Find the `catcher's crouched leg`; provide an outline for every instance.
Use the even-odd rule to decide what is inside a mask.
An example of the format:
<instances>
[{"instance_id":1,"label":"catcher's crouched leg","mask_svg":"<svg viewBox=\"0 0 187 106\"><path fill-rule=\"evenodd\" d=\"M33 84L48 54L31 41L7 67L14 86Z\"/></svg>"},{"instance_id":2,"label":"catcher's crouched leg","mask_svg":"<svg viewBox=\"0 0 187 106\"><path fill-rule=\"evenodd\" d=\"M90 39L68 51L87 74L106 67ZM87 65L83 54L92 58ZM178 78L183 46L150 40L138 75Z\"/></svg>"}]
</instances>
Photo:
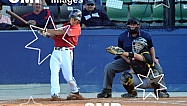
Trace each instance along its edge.
<instances>
[{"instance_id":1,"label":"catcher's crouched leg","mask_svg":"<svg viewBox=\"0 0 187 106\"><path fill-rule=\"evenodd\" d=\"M127 72L124 72L121 77L120 79L120 83L121 82L123 86L126 90L128 93L122 94L121 97L124 98L137 98L137 91L138 90L134 89L133 80L133 78L131 74Z\"/></svg>"},{"instance_id":2,"label":"catcher's crouched leg","mask_svg":"<svg viewBox=\"0 0 187 106\"><path fill-rule=\"evenodd\" d=\"M150 74L149 76L150 84L154 90L154 93L156 97L160 97L159 96L160 91L158 89L160 88L160 84L158 83L161 77L157 77L155 78L153 77L156 76L160 75L159 74L157 70L153 70L153 72L154 73ZM154 74L154 76L152 75L153 74Z\"/></svg>"},{"instance_id":3,"label":"catcher's crouched leg","mask_svg":"<svg viewBox=\"0 0 187 106\"><path fill-rule=\"evenodd\" d=\"M154 90L154 95L155 93L156 97L163 98L169 98L170 96L167 92L166 90L166 92L158 90L159 89L161 88L160 84L158 83L161 77L161 76L156 78L152 78L154 77L150 75L149 77L150 81L150 85L152 86ZM154 76L155 76L159 75L157 71L156 73L156 70L153 70L153 72Z\"/></svg>"},{"instance_id":4,"label":"catcher's crouched leg","mask_svg":"<svg viewBox=\"0 0 187 106\"><path fill-rule=\"evenodd\" d=\"M67 96L67 100L84 100L84 97L83 99L82 95L79 94L79 92L75 93L72 93Z\"/></svg>"}]
</instances>

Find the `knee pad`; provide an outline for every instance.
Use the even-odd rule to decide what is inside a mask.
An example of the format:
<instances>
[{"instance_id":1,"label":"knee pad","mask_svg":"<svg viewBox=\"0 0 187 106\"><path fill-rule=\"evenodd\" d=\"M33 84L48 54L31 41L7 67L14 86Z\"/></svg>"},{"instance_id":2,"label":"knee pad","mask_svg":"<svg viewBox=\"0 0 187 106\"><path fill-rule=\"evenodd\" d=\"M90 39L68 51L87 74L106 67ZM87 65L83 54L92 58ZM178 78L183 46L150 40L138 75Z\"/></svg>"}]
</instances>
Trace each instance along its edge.
<instances>
[{"instance_id":1,"label":"knee pad","mask_svg":"<svg viewBox=\"0 0 187 106\"><path fill-rule=\"evenodd\" d=\"M127 72L123 72L121 78L120 77L120 82L124 85L132 85L133 83L133 78L131 74Z\"/></svg>"},{"instance_id":2,"label":"knee pad","mask_svg":"<svg viewBox=\"0 0 187 106\"><path fill-rule=\"evenodd\" d=\"M149 79L152 80L156 78L153 78L159 75L159 74L158 70L154 69L152 69L152 72L154 72L149 74ZM153 77L153 75L154 75L154 76Z\"/></svg>"},{"instance_id":3,"label":"knee pad","mask_svg":"<svg viewBox=\"0 0 187 106\"><path fill-rule=\"evenodd\" d=\"M131 74L127 72L123 72L125 73L122 73L122 75L120 79L120 81L125 89L126 89L128 93L133 95L137 95L136 89L134 89L133 80L133 78Z\"/></svg>"}]
</instances>

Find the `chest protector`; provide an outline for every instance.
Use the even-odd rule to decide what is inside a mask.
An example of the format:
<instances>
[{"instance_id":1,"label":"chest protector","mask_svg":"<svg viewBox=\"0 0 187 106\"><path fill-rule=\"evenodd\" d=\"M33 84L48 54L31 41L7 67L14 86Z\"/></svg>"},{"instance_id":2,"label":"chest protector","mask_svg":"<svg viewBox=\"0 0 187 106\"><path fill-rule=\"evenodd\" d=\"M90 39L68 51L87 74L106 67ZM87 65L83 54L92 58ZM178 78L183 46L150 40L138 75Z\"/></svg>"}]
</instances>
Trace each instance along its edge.
<instances>
[{"instance_id":1,"label":"chest protector","mask_svg":"<svg viewBox=\"0 0 187 106\"><path fill-rule=\"evenodd\" d=\"M154 63L149 52L142 52L141 55L143 56L144 60L142 61L136 60L133 58L130 59L130 65L133 70L135 73L136 74L140 74L146 76L147 76L149 69L154 67Z\"/></svg>"}]
</instances>

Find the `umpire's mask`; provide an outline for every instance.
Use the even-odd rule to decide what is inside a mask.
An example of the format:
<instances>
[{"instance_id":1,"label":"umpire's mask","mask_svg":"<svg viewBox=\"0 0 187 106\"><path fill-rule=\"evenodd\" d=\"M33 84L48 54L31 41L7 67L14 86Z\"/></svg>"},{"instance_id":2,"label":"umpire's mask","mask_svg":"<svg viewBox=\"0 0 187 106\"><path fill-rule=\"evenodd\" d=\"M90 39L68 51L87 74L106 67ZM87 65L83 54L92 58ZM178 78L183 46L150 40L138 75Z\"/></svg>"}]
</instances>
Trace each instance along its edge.
<instances>
[{"instance_id":1,"label":"umpire's mask","mask_svg":"<svg viewBox=\"0 0 187 106\"><path fill-rule=\"evenodd\" d=\"M129 18L126 24L127 25L127 29L130 34L137 34L140 28L139 24L140 26L140 24L139 20L135 18Z\"/></svg>"}]
</instances>

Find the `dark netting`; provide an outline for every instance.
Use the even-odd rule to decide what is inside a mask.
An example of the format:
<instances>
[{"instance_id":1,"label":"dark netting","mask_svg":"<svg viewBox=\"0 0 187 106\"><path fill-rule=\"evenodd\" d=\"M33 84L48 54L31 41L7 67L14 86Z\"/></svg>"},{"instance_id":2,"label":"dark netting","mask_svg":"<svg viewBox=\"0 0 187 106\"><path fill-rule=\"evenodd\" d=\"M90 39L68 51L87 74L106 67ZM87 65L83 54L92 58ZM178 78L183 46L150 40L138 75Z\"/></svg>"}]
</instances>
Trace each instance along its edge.
<instances>
[{"instance_id":1,"label":"dark netting","mask_svg":"<svg viewBox=\"0 0 187 106\"><path fill-rule=\"evenodd\" d=\"M94 5L96 9L98 9L99 10L89 14L87 14L82 16L82 21L84 18L86 19L85 23L82 22L81 23L83 29L101 29L105 28L120 29L125 29L127 20L131 17L135 17L139 20L141 25L141 29L143 29L149 31L160 30L164 30L168 31L175 30L179 28L186 28L187 26L187 0L95 0L95 4ZM65 22L69 21L69 17L68 17L72 9L79 9L83 12L86 7L82 4L83 5L67 5L65 2L63 5L53 6L44 6L44 9L48 9L50 10L54 17L54 21L57 26L62 26ZM14 6L10 9L18 15L21 16L32 11L32 6L25 6L21 5L23 6ZM174 6L173 11L168 10L168 6L172 7L171 5L173 2ZM8 6L4 5L3 15L7 15L5 12ZM14 18L10 17L13 24L14 24ZM174 21L169 19L171 18L169 17L174 17ZM106 21L108 16L110 22ZM173 15L169 16L170 14L168 13L173 13ZM87 5L92 6L92 3ZM102 2L100 5L98 1ZM102 15L103 12L106 15ZM87 22L89 24L87 25L86 24ZM84 24L83 26L84 23L86 26L85 28Z\"/></svg>"},{"instance_id":2,"label":"dark netting","mask_svg":"<svg viewBox=\"0 0 187 106\"><path fill-rule=\"evenodd\" d=\"M121 29L125 29L127 20L131 17L135 17L136 18L140 21L141 25L141 29L143 29L147 31L153 31L157 30L164 31L169 31L176 30L179 28L186 28L187 26L187 0L120 0L113 2L112 1L114 0L103 0L103 3L104 9L102 9L108 16L110 18L111 24L109 25L98 26L84 27L86 29L98 28L99 29L104 28ZM175 10L175 14L173 14L173 16L168 15L168 11L169 13L171 11L174 13ZM171 8L171 6L173 2L174 4L173 10L168 10L173 8ZM175 16L174 21L169 19L171 17Z\"/></svg>"}]
</instances>

